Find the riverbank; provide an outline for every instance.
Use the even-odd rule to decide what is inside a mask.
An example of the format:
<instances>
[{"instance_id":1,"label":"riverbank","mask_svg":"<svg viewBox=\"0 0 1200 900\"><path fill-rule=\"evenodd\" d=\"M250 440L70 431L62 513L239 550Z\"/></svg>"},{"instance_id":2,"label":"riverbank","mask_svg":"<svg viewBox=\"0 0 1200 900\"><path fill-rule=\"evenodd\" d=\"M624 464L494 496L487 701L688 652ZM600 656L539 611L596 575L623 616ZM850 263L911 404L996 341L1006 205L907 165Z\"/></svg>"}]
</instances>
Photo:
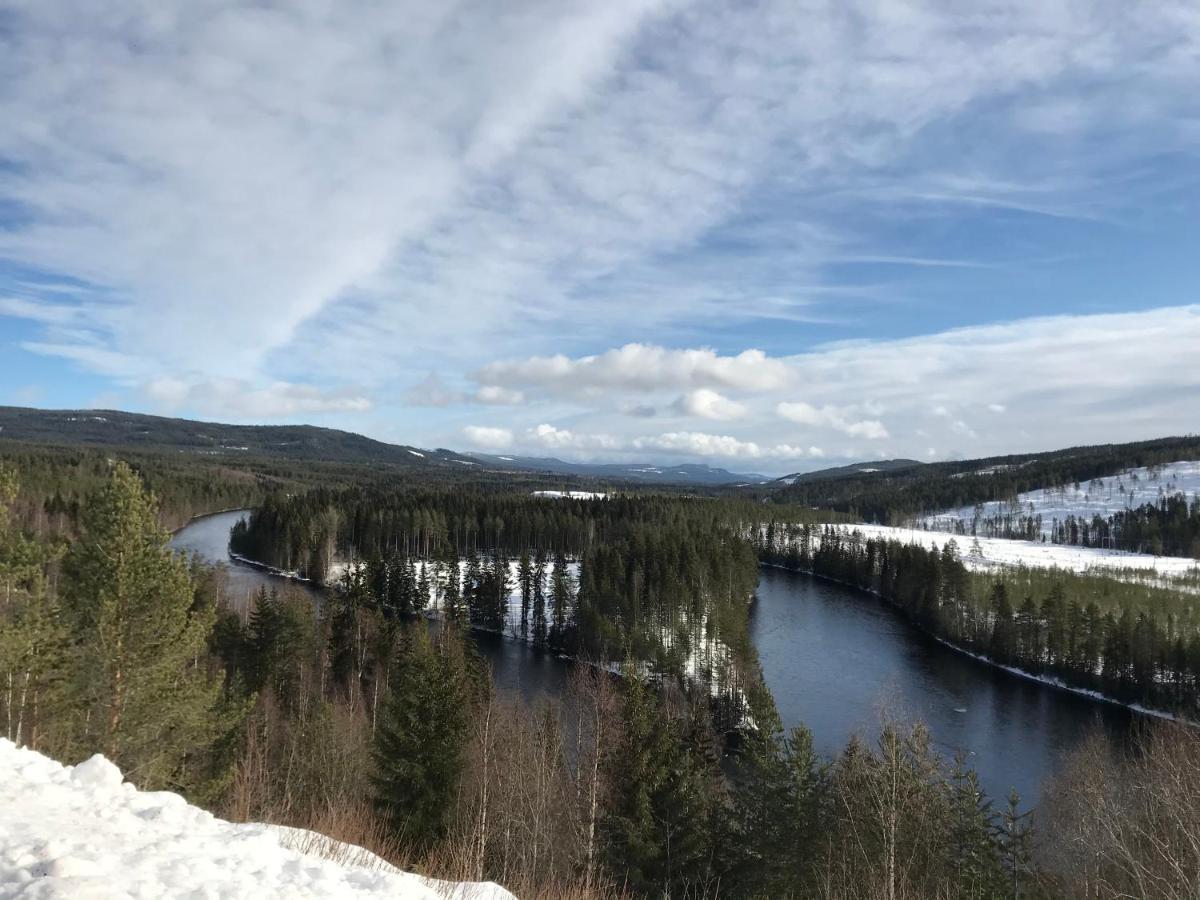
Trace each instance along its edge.
<instances>
[{"instance_id":1,"label":"riverbank","mask_svg":"<svg viewBox=\"0 0 1200 900\"><path fill-rule=\"evenodd\" d=\"M902 607L879 592L811 570L760 561L761 567L809 576L845 587L856 592L873 597L899 612L905 622L927 637L948 649L1006 673L1062 691L1122 708L1138 714L1197 727L1200 723L1170 711L1124 701L1093 689L1072 685L1055 676L1036 673L997 661L939 636L906 614Z\"/></svg>"}]
</instances>

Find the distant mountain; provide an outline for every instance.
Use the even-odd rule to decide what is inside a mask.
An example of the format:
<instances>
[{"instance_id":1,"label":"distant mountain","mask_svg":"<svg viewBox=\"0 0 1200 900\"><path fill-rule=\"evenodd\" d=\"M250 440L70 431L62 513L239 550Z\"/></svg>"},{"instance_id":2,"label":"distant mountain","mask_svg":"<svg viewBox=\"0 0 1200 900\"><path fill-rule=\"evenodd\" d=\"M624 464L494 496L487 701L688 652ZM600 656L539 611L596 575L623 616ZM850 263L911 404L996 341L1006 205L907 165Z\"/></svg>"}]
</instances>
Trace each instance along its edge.
<instances>
[{"instance_id":1,"label":"distant mountain","mask_svg":"<svg viewBox=\"0 0 1200 900\"><path fill-rule=\"evenodd\" d=\"M773 479L774 483L788 485L810 483L850 476L867 475L878 473L893 473L926 465L918 460L902 459L881 460L859 463L802 473L796 473Z\"/></svg>"},{"instance_id":2,"label":"distant mountain","mask_svg":"<svg viewBox=\"0 0 1200 900\"><path fill-rule=\"evenodd\" d=\"M756 485L770 482L772 477L753 473L736 473L700 464L658 465L640 463L610 464L573 463L554 458L529 457L483 454L471 455L491 467L559 474L590 478L660 484L714 486L752 484Z\"/></svg>"},{"instance_id":3,"label":"distant mountain","mask_svg":"<svg viewBox=\"0 0 1200 900\"><path fill-rule=\"evenodd\" d=\"M386 464L411 468L481 466L479 461L446 449L429 450L381 442L351 432L306 425L229 425L108 410L44 410L15 407L0 407L0 439L40 443L120 447L149 450L172 450L199 455L235 459L248 456L363 464Z\"/></svg>"}]
</instances>

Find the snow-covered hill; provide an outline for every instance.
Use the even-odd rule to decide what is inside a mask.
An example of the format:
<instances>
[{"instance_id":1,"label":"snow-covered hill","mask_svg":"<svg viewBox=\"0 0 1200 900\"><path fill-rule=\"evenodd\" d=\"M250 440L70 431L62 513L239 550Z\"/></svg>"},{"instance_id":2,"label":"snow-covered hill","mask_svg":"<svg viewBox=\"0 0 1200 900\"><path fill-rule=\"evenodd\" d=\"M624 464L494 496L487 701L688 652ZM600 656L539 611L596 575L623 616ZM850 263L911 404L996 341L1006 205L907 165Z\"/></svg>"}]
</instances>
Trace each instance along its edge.
<instances>
[{"instance_id":1,"label":"snow-covered hill","mask_svg":"<svg viewBox=\"0 0 1200 900\"><path fill-rule=\"evenodd\" d=\"M1090 521L1095 514L1106 518L1118 512L1156 502L1162 497L1183 493L1190 499L1200 495L1200 461L1181 461L1148 468L1128 469L1106 478L1022 493L1015 500L990 502L977 507L963 507L927 517L923 524L933 529L955 531L960 523L971 533L973 523L980 525L987 520L1002 517L1041 517L1041 532L1048 537L1052 535L1055 522L1063 522L1070 514Z\"/></svg>"},{"instance_id":2,"label":"snow-covered hill","mask_svg":"<svg viewBox=\"0 0 1200 900\"><path fill-rule=\"evenodd\" d=\"M404 900L515 900L511 894L493 884L436 882L400 871L368 852L306 832L259 824L236 824L223 821L168 792L143 792L122 781L121 771L99 754L72 768L0 738L0 898L202 898L400 898Z\"/></svg>"}]
</instances>

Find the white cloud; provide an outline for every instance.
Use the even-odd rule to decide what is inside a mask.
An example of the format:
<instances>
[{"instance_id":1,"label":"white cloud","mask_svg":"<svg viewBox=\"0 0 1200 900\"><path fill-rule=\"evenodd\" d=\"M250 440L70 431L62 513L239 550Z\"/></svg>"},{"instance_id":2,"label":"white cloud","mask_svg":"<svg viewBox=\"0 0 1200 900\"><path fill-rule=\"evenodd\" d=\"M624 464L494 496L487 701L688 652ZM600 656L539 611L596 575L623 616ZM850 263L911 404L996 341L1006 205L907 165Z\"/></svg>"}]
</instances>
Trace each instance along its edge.
<instances>
[{"instance_id":1,"label":"white cloud","mask_svg":"<svg viewBox=\"0 0 1200 900\"><path fill-rule=\"evenodd\" d=\"M776 407L777 414L794 423L816 427L829 428L852 437L858 437L871 440L879 440L888 438L889 434L882 422L872 419L853 420L854 410L850 408L844 409L828 405L818 408L806 402L780 402Z\"/></svg>"},{"instance_id":2,"label":"white cloud","mask_svg":"<svg viewBox=\"0 0 1200 900\"><path fill-rule=\"evenodd\" d=\"M336 412L364 412L372 408L371 400L352 388L328 390L309 385L279 382L260 387L239 379L215 379L190 381L169 377L159 377L143 385L144 392L156 406L166 411L194 410L204 415L225 415L241 418L261 419Z\"/></svg>"},{"instance_id":3,"label":"white cloud","mask_svg":"<svg viewBox=\"0 0 1200 900\"><path fill-rule=\"evenodd\" d=\"M514 435L511 429L498 427L467 425L462 430L463 436L472 444L478 447L493 449L501 449L509 447L513 444Z\"/></svg>"},{"instance_id":4,"label":"white cloud","mask_svg":"<svg viewBox=\"0 0 1200 900\"><path fill-rule=\"evenodd\" d=\"M490 405L516 405L523 402L524 398L523 392L492 385L484 385L472 397L477 402Z\"/></svg>"},{"instance_id":5,"label":"white cloud","mask_svg":"<svg viewBox=\"0 0 1200 900\"><path fill-rule=\"evenodd\" d=\"M620 449L620 443L609 434L581 433L543 423L525 431L525 442L544 450L572 450L579 451L612 450Z\"/></svg>"},{"instance_id":6,"label":"white cloud","mask_svg":"<svg viewBox=\"0 0 1200 900\"><path fill-rule=\"evenodd\" d=\"M440 408L465 404L479 404L500 406L521 404L525 398L522 392L495 386L484 386L473 392L464 391L453 388L437 373L430 373L403 393L405 404L411 406L422 406Z\"/></svg>"},{"instance_id":7,"label":"white cloud","mask_svg":"<svg viewBox=\"0 0 1200 900\"><path fill-rule=\"evenodd\" d=\"M1200 346L1200 305L1118 314L1046 317L947 331L901 339L836 343L791 357L769 357L766 361L787 370L780 383L804 385L809 401L789 400L790 386L756 395L763 403L746 403L735 435L682 430L647 433L645 420L632 416L595 382L559 410L589 424L587 432L566 428L539 409L533 432L517 442L582 455L602 453L614 458L694 458L765 461L762 468L784 468L782 461L900 456L914 457L949 456L977 456L1195 431L1200 422L1188 418L1193 398L1200 395L1200 371L1195 364L1195 348ZM888 425L873 417L886 412ZM862 440L873 445L864 454ZM981 406L979 397L993 398Z\"/></svg>"},{"instance_id":8,"label":"white cloud","mask_svg":"<svg viewBox=\"0 0 1200 900\"><path fill-rule=\"evenodd\" d=\"M710 389L703 397L715 397L712 387L729 388L745 391L768 391L784 386L792 375L786 364L753 348L732 356L723 356L708 348L675 350L659 346L631 343L602 354L572 359L562 355L488 364L474 376L483 384L537 388L544 391L573 394L610 390L648 392L666 389Z\"/></svg>"},{"instance_id":9,"label":"white cloud","mask_svg":"<svg viewBox=\"0 0 1200 900\"><path fill-rule=\"evenodd\" d=\"M737 420L746 414L746 407L710 389L700 388L681 396L673 405L676 410L687 415L719 421Z\"/></svg>"},{"instance_id":10,"label":"white cloud","mask_svg":"<svg viewBox=\"0 0 1200 900\"><path fill-rule=\"evenodd\" d=\"M633 449L677 453L695 456L731 459L755 459L798 460L802 459L808 454L804 448L786 444L763 446L756 442L744 440L728 435L719 435L700 432L671 432L635 439L631 445Z\"/></svg>"}]
</instances>

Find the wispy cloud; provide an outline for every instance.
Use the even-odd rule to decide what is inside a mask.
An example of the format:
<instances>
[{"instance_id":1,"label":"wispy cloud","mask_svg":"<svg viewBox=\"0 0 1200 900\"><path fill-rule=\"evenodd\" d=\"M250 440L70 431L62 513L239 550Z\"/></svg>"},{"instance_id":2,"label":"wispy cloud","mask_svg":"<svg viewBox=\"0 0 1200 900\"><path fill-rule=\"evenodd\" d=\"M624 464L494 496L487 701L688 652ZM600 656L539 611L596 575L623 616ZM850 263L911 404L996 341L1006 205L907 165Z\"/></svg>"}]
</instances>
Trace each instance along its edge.
<instances>
[{"instance_id":1,"label":"wispy cloud","mask_svg":"<svg viewBox=\"0 0 1200 900\"><path fill-rule=\"evenodd\" d=\"M1107 188L1125 172L1164 153L1196 153L1200 23L1192 4L1062 3L997 0L942 5L903 0L846 3L533 0L444 4L192 4L137 0L120 14L56 0L10 9L0 41L0 257L35 273L0 308L40 333L22 345L158 399L218 415L360 411L391 396L439 439L462 434L455 407L557 403L619 412L626 426L653 408L670 434L695 434L689 419L737 423L736 440L762 448L810 444L775 437L773 429L829 426L825 438L899 439L893 409L813 426L779 419L781 402L845 409L865 402L838 383L887 398L932 364L917 359L878 383L845 351L829 347L807 361L744 349L787 340L810 347L826 325L844 332L899 296L893 284L856 280L866 266L962 276L1008 265L999 249L911 246L903 233L912 219L1006 211L1071 223L1122 222L1138 198ZM611 434L625 447L628 433L608 425L571 434ZM515 446L539 423L505 425ZM973 440L964 432L937 439L948 448ZM988 431L963 413L956 418L984 440Z\"/></svg>"}]
</instances>

